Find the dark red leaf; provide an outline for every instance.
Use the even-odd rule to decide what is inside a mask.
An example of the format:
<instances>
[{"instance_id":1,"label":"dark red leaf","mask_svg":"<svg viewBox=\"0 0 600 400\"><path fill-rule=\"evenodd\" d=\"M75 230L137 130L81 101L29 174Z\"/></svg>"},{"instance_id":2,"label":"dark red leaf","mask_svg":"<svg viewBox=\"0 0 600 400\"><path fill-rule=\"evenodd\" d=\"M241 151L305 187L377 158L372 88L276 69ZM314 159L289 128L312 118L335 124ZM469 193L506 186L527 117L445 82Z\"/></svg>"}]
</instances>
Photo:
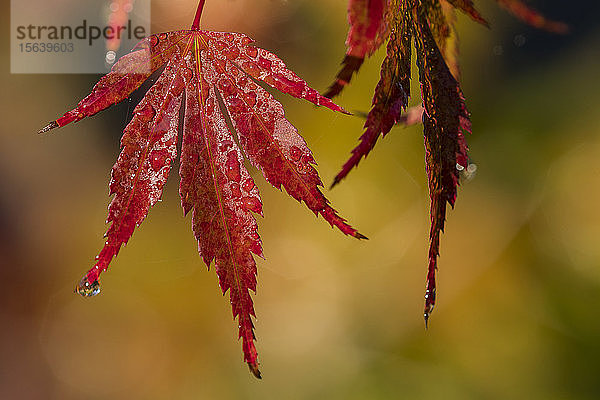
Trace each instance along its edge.
<instances>
[{"instance_id":1,"label":"dark red leaf","mask_svg":"<svg viewBox=\"0 0 600 400\"><path fill-rule=\"evenodd\" d=\"M346 55L342 63L342 68L338 73L334 82L323 96L330 98L337 96L350 81L353 75L360 69L365 57L373 54L387 38L388 34L385 14L388 9L389 0L349 0L348 7L348 20L350 27L346 41L347 50Z\"/></svg>"},{"instance_id":2,"label":"dark red leaf","mask_svg":"<svg viewBox=\"0 0 600 400\"><path fill-rule=\"evenodd\" d=\"M467 147L462 130L470 131L470 120L461 89L445 63L442 55L435 42L424 13L415 12L413 22L423 103L425 110L423 115L426 155L426 168L429 182L431 226L430 233L429 264L428 268L425 310L424 315L426 322L435 305L436 293L435 278L439 253L440 234L443 230L447 203L454 207L456 197L459 174L457 165L467 168Z\"/></svg>"},{"instance_id":3,"label":"dark red leaf","mask_svg":"<svg viewBox=\"0 0 600 400\"><path fill-rule=\"evenodd\" d=\"M443 230L447 203L453 206L456 196L459 173L457 166L464 170L467 166L467 147L462 130L470 131L469 116L459 84L460 74L458 59L458 37L455 27L455 9L459 9L481 24L488 26L487 22L476 9L472 0L387 0L380 30L376 40L383 40L391 32L386 56L381 69L381 78L375 89L372 108L369 112L359 144L334 180L332 187L346 176L373 148L380 136L387 134L394 124L411 124L423 120L426 152L426 163L431 201L431 227L425 315L426 322L435 304L435 276L439 251L440 234ZM352 59L349 43L353 34L362 39L367 37L354 27L372 23L375 27L380 19L369 18L368 7L372 2L365 0L349 0L349 15L350 27L348 51L344 67L338 75L338 80L325 95L330 97L338 93L349 81L353 73L359 68L368 52L362 52ZM410 95L408 81L410 74L410 37L407 43L400 41L397 32L405 32L405 36L413 35L416 45L423 107L410 107L402 116L399 111L406 106L406 98ZM515 15L534 26L556 32L566 32L566 25L548 20L518 0L496 0ZM409 19L410 30L400 26L406 24Z\"/></svg>"},{"instance_id":4,"label":"dark red leaf","mask_svg":"<svg viewBox=\"0 0 600 400\"><path fill-rule=\"evenodd\" d=\"M341 171L335 177L332 187L341 181L373 148L379 137L387 134L396 123L400 121L402 110L406 109L410 92L411 58L411 39L409 15L393 0L392 3L399 6L393 10L391 34L387 47L387 55L382 64L380 80L376 87L371 109L364 126L365 131L361 137L359 145L352 150L352 155L343 166Z\"/></svg>"}]
</instances>

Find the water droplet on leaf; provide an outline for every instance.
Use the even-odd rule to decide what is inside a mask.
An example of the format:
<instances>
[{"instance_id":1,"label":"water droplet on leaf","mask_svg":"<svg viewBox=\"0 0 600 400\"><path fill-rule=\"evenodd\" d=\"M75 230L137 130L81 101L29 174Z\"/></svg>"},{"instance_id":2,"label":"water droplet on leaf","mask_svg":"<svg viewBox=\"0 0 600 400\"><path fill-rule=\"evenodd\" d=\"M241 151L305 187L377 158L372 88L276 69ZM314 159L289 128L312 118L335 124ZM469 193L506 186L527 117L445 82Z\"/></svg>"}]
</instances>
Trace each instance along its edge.
<instances>
[{"instance_id":1,"label":"water droplet on leaf","mask_svg":"<svg viewBox=\"0 0 600 400\"><path fill-rule=\"evenodd\" d=\"M243 207L246 209L254 212L258 214L262 214L262 206L261 201L254 197L245 197L242 199Z\"/></svg>"},{"instance_id":2,"label":"water droplet on leaf","mask_svg":"<svg viewBox=\"0 0 600 400\"><path fill-rule=\"evenodd\" d=\"M153 151L150 155L150 163L153 170L157 172L163 167L164 167L168 157L168 153L164 150L155 150L157 151Z\"/></svg>"},{"instance_id":3,"label":"water droplet on leaf","mask_svg":"<svg viewBox=\"0 0 600 400\"><path fill-rule=\"evenodd\" d=\"M226 174L229 179L234 181L239 182L241 178L241 173L239 160L238 160L236 151L230 151L228 154L228 158L226 162Z\"/></svg>"},{"instance_id":4,"label":"water droplet on leaf","mask_svg":"<svg viewBox=\"0 0 600 400\"><path fill-rule=\"evenodd\" d=\"M290 153L290 158L294 161L299 161L302 155L302 151L296 146L291 146Z\"/></svg>"},{"instance_id":5,"label":"water droplet on leaf","mask_svg":"<svg viewBox=\"0 0 600 400\"><path fill-rule=\"evenodd\" d=\"M255 186L255 185L252 179L247 179L244 183L243 185L243 189L247 192L249 193Z\"/></svg>"},{"instance_id":6,"label":"water droplet on leaf","mask_svg":"<svg viewBox=\"0 0 600 400\"><path fill-rule=\"evenodd\" d=\"M234 182L234 183L231 184L231 191L233 196L235 197L239 197L243 194L242 193L240 189L240 185L239 184Z\"/></svg>"}]
</instances>

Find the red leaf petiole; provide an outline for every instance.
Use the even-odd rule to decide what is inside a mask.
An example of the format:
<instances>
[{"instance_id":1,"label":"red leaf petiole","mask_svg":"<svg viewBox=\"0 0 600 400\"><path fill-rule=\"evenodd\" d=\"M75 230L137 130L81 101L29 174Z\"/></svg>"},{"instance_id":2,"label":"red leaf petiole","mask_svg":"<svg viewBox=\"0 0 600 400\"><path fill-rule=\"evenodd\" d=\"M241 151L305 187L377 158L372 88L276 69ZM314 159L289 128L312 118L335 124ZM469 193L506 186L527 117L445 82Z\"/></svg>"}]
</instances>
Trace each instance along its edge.
<instances>
[{"instance_id":1,"label":"red leaf petiole","mask_svg":"<svg viewBox=\"0 0 600 400\"><path fill-rule=\"evenodd\" d=\"M205 2L205 0L200 0L198 6L194 20L192 26L191 25L191 30L199 30L199 28L200 20L203 9Z\"/></svg>"}]
</instances>

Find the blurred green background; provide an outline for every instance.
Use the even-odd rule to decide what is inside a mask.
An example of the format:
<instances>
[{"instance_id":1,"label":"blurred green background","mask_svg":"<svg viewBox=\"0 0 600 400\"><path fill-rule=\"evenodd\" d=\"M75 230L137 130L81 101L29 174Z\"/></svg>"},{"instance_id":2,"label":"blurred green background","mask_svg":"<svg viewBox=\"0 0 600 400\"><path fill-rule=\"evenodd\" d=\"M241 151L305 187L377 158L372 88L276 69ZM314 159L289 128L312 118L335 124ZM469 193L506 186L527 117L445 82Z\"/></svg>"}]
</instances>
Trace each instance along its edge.
<instances>
[{"instance_id":1,"label":"blurred green background","mask_svg":"<svg viewBox=\"0 0 600 400\"><path fill-rule=\"evenodd\" d=\"M493 1L475 2L492 23L491 31L459 16L464 90L473 118L473 134L468 138L472 158L478 167L476 178L462 185L455 210L450 212L440 251L438 304L426 332L422 318L427 252L428 202L421 128L395 128L339 187L327 194L334 206L371 240L360 242L345 237L252 172L260 186L266 217L259 222L266 260L258 260L257 335L263 381L254 380L244 364L228 301L221 296L214 270L208 272L197 254L189 219L181 215L176 165L163 197L102 279L103 293L87 300L72 293L74 285L91 264L104 239L109 171L119 151L118 141L132 105L126 102L93 118L41 137L34 133L86 95L98 77L90 75L10 75L8 55L9 3L4 1L1 18L3 27L0 103L0 166L3 182L0 199L0 399L553 399L600 399L600 322L597 311L600 304L600 116L600 26L595 22L600 6L591 2L533 1L534 6L570 24L573 32L563 37L532 30L497 8ZM208 0L202 22L206 29L243 31L277 54L313 86L323 91L337 71L346 33L345 0ZM329 184L361 133L362 118L334 114L286 96L278 96L315 154L323 180ZM355 82L338 101L349 110L368 111L383 52L367 61ZM154 0L153 32L177 29L190 25L196 5L193 0ZM419 91L415 75L412 102L418 103Z\"/></svg>"}]
</instances>

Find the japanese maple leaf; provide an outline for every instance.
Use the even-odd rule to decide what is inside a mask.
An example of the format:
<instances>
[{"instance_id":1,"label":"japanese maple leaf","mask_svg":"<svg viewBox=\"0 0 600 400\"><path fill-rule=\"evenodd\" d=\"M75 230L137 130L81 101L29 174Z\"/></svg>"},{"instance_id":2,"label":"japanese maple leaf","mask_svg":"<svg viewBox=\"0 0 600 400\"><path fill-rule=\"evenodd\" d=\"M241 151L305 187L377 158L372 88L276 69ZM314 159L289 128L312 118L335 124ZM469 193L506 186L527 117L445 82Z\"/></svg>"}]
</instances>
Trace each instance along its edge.
<instances>
[{"instance_id":1,"label":"japanese maple leaf","mask_svg":"<svg viewBox=\"0 0 600 400\"><path fill-rule=\"evenodd\" d=\"M192 29L154 35L140 42L132 52L119 60L112 69L75 108L42 129L40 133L83 119L125 99L153 73L163 67L160 76L135 108L131 122L124 129L119 158L112 170L110 192L114 197L109 208L106 241L93 266L82 279L76 290L83 296L92 296L100 292L99 277L159 199L176 154L180 108L184 108L182 151L180 158L180 197L185 214L192 212L192 222L200 253L207 266L214 262L222 292L229 292L233 315L238 321L244 357L254 375L260 378L252 318L255 314L250 291L256 291L256 265L253 255L263 256L254 213L262 214L262 205L258 189L243 163L244 155L275 188L284 188L294 198L305 203L308 208L347 235L365 238L334 211L319 189L322 183L314 167L315 161L303 138L285 117L283 106L256 82L261 81L282 92L340 112L345 111L311 88L272 53L251 45L252 40L243 34L203 31L198 26L203 4L201 0ZM236 132L227 128L229 118Z\"/></svg>"},{"instance_id":2,"label":"japanese maple leaf","mask_svg":"<svg viewBox=\"0 0 600 400\"><path fill-rule=\"evenodd\" d=\"M381 77L375 89L371 109L367 116L359 143L334 179L333 186L340 182L374 147L379 137L386 135L396 123L408 124L423 121L426 156L426 169L429 187L431 228L424 316L426 324L435 304L437 259L439 255L440 235L444 228L447 203L454 207L459 179L459 171L467 168L468 158L464 132L471 131L470 116L459 84L460 72L458 61L458 38L454 29L455 17L454 10L458 9L485 26L489 25L475 7L472 0L349 0L348 9L350 28L346 42L347 52L341 69L325 96L332 97L339 94L362 64L365 56L369 56L387 39L387 53L381 68ZM555 32L566 32L565 24L548 20L518 0L497 0L499 4L531 25ZM414 41L421 91L422 105L407 109L410 92L411 60L411 45Z\"/></svg>"},{"instance_id":3,"label":"japanese maple leaf","mask_svg":"<svg viewBox=\"0 0 600 400\"><path fill-rule=\"evenodd\" d=\"M350 28L346 41L347 51L345 57L342 62L342 68L337 75L336 79L324 96L331 98L339 94L350 81L354 73L360 69L365 57L370 56L379 48L389 34L385 17L385 14L388 8L388 0L349 0L348 7L348 21Z\"/></svg>"},{"instance_id":4,"label":"japanese maple leaf","mask_svg":"<svg viewBox=\"0 0 600 400\"><path fill-rule=\"evenodd\" d=\"M324 94L325 97L332 98L338 95L350 82L352 77L362 66L365 57L371 56L388 38L391 32L389 24L392 10L398 10L398 2L394 1L394 7L390 0L348 0L348 22L350 27L346 40L347 51L335 80ZM458 44L454 26L455 22L454 8L458 9L468 15L475 21L489 27L488 23L475 7L472 0L422 0L423 6L428 9L427 18L438 44L447 62L457 55L448 53L450 51L456 53ZM565 33L569 28L563 23L550 20L535 10L519 0L495 0L499 5L526 23L538 28L557 33ZM445 42L452 36L456 37L451 44ZM405 3L413 0L400 0ZM450 70L454 72L452 65Z\"/></svg>"}]
</instances>

